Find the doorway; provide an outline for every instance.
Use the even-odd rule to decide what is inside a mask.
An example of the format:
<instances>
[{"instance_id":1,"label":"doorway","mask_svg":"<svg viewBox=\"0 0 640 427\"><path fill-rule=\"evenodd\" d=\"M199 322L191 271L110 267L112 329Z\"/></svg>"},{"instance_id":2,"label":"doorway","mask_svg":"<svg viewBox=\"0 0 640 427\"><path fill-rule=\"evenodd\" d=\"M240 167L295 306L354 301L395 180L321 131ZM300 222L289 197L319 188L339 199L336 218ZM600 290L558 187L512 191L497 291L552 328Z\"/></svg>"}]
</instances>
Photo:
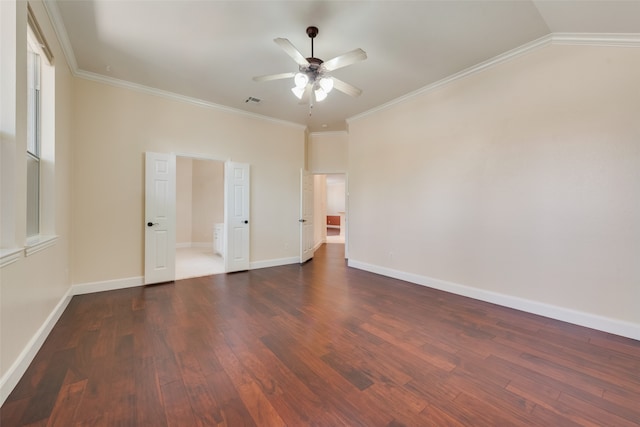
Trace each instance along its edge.
<instances>
[{"instance_id":1,"label":"doorway","mask_svg":"<svg viewBox=\"0 0 640 427\"><path fill-rule=\"evenodd\" d=\"M220 161L182 156L176 156L176 245L175 272L176 280L225 273L223 236L224 230L224 162Z\"/></svg>"},{"instance_id":2,"label":"doorway","mask_svg":"<svg viewBox=\"0 0 640 427\"><path fill-rule=\"evenodd\" d=\"M326 182L326 243L333 243L344 244L346 231L346 210L345 203L346 197L345 174L329 174L325 176Z\"/></svg>"}]
</instances>

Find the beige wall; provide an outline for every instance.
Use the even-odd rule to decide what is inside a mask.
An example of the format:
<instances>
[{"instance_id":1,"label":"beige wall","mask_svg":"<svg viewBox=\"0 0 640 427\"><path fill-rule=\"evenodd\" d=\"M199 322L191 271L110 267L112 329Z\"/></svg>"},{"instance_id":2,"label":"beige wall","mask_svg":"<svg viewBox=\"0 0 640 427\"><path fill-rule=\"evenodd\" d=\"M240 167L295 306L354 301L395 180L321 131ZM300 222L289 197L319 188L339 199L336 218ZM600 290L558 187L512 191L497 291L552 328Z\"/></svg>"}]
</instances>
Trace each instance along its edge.
<instances>
[{"instance_id":1,"label":"beige wall","mask_svg":"<svg viewBox=\"0 0 640 427\"><path fill-rule=\"evenodd\" d=\"M75 223L72 278L74 284L143 276L144 197L144 151L175 152L215 159L251 163L251 262L294 257L298 255L299 171L304 162L304 128L218 109L203 107L77 78L75 103L76 143L74 151L73 207ZM94 224L106 224L98 228Z\"/></svg>"},{"instance_id":2,"label":"beige wall","mask_svg":"<svg viewBox=\"0 0 640 427\"><path fill-rule=\"evenodd\" d=\"M73 80L43 5L34 0L30 4L53 52L55 59L55 156L54 183L46 188L51 192L48 202L53 206L53 220L55 232L59 237L54 245L27 257L22 254L18 260L0 270L0 370L3 398L6 391L4 387L11 366L36 335L54 309L63 299L70 286L69 274L70 216L70 167ZM16 172L11 176L3 176L3 198L6 184L14 188L12 228L16 245L23 246L25 240L26 136L26 64L26 2L4 2L0 4L2 11L2 24L0 31L2 42L2 80L15 81L15 98L2 96L2 127L3 163L8 160ZM10 158L3 157L10 152Z\"/></svg>"},{"instance_id":3,"label":"beige wall","mask_svg":"<svg viewBox=\"0 0 640 427\"><path fill-rule=\"evenodd\" d=\"M176 220L177 224L176 237L177 246L188 246L192 244L211 244L213 240L213 233L214 223L224 223L224 163L220 161L207 160L178 156L176 164Z\"/></svg>"},{"instance_id":4,"label":"beige wall","mask_svg":"<svg viewBox=\"0 0 640 427\"><path fill-rule=\"evenodd\" d=\"M349 135L345 132L328 132L326 133L311 133L309 137L308 148L308 171L315 173L346 173L348 166L348 147Z\"/></svg>"},{"instance_id":5,"label":"beige wall","mask_svg":"<svg viewBox=\"0 0 640 427\"><path fill-rule=\"evenodd\" d=\"M327 203L327 194L326 175L314 175L314 246L317 246L326 241L326 225Z\"/></svg>"},{"instance_id":6,"label":"beige wall","mask_svg":"<svg viewBox=\"0 0 640 427\"><path fill-rule=\"evenodd\" d=\"M193 158L179 157L176 158L176 245L191 244L192 228L193 194L192 186L193 184Z\"/></svg>"},{"instance_id":7,"label":"beige wall","mask_svg":"<svg viewBox=\"0 0 640 427\"><path fill-rule=\"evenodd\" d=\"M640 49L586 46L550 46L350 122L349 158L350 260L421 278L430 278L496 295L553 306L631 325L640 326L640 69Z\"/></svg>"},{"instance_id":8,"label":"beige wall","mask_svg":"<svg viewBox=\"0 0 640 427\"><path fill-rule=\"evenodd\" d=\"M192 231L191 241L195 243L213 243L213 237L214 223L224 223L224 162L205 160L194 160L193 175L193 201L192 222L193 226Z\"/></svg>"},{"instance_id":9,"label":"beige wall","mask_svg":"<svg viewBox=\"0 0 640 427\"><path fill-rule=\"evenodd\" d=\"M345 202L346 184L343 175L339 178L335 178L327 182L327 200L326 204L327 208L327 215L338 215L342 212L345 212Z\"/></svg>"}]
</instances>

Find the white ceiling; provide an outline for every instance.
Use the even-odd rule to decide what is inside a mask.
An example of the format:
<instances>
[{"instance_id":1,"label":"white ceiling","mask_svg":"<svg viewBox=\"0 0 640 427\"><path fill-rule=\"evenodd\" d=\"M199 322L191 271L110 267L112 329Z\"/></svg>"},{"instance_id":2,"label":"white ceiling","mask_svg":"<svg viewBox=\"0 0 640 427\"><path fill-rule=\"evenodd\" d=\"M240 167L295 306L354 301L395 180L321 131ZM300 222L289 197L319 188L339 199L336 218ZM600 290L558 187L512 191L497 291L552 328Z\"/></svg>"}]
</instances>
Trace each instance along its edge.
<instances>
[{"instance_id":1,"label":"white ceiling","mask_svg":"<svg viewBox=\"0 0 640 427\"><path fill-rule=\"evenodd\" d=\"M311 131L341 130L346 128L345 120L424 87L515 48L553 33L640 33L640 0L620 1L532 1L528 0L472 1L312 1L102 0L47 0L47 6L77 74L97 78L116 79L202 101L308 126ZM310 41L304 30L310 25L318 26L319 33L314 43L315 56L326 60L359 47L367 52L368 60L332 72L336 77L362 89L364 93L356 99L334 90L326 100L315 105L310 116L308 106L300 105L289 89L294 85L290 79L256 83L252 76L297 71L297 65L272 40L277 37L287 38L306 56L310 56ZM249 97L261 99L259 104L244 101Z\"/></svg>"}]
</instances>

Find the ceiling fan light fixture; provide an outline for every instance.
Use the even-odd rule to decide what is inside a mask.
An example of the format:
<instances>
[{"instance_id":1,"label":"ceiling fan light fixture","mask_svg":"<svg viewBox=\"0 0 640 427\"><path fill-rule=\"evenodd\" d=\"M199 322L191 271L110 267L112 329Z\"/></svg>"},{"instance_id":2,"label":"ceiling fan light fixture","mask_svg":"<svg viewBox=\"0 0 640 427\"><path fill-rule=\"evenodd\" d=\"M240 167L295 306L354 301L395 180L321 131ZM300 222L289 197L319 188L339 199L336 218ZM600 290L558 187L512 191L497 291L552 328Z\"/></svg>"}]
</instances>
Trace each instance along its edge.
<instances>
[{"instance_id":1,"label":"ceiling fan light fixture","mask_svg":"<svg viewBox=\"0 0 640 427\"><path fill-rule=\"evenodd\" d=\"M296 88L302 88L302 89L308 84L309 80L308 76L306 74L299 72L300 73L296 73L294 77L294 81Z\"/></svg>"},{"instance_id":2,"label":"ceiling fan light fixture","mask_svg":"<svg viewBox=\"0 0 640 427\"><path fill-rule=\"evenodd\" d=\"M291 89L291 90L298 99L302 99L302 97L305 91L305 87L304 86L300 87L297 86Z\"/></svg>"},{"instance_id":3,"label":"ceiling fan light fixture","mask_svg":"<svg viewBox=\"0 0 640 427\"><path fill-rule=\"evenodd\" d=\"M293 93L303 104L309 102L310 109L314 102L319 102L325 99L334 87L341 92L351 96L359 96L363 91L340 80L333 78L328 74L336 70L363 60L367 58L366 52L359 48L325 61L314 56L314 39L318 34L318 27L309 26L307 30L307 34L311 40L311 56L305 57L287 38L277 38L273 41L285 51L298 65L298 71L254 77L253 80L258 82L293 78L295 87L291 89Z\"/></svg>"},{"instance_id":4,"label":"ceiling fan light fixture","mask_svg":"<svg viewBox=\"0 0 640 427\"><path fill-rule=\"evenodd\" d=\"M327 92L321 87L319 87L315 89L314 93L316 102L320 102L324 100L327 96Z\"/></svg>"},{"instance_id":5,"label":"ceiling fan light fixture","mask_svg":"<svg viewBox=\"0 0 640 427\"><path fill-rule=\"evenodd\" d=\"M324 77L320 79L319 83L320 87L324 90L325 93L330 93L333 88L334 84L333 79L330 77Z\"/></svg>"}]
</instances>

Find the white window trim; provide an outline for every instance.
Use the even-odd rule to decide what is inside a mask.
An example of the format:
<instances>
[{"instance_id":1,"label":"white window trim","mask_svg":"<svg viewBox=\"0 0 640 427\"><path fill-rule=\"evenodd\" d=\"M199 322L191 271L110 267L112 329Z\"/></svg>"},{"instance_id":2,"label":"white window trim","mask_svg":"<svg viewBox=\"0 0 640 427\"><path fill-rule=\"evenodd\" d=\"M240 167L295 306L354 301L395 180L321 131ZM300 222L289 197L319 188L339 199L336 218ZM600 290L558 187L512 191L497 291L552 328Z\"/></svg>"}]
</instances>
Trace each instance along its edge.
<instances>
[{"instance_id":1,"label":"white window trim","mask_svg":"<svg viewBox=\"0 0 640 427\"><path fill-rule=\"evenodd\" d=\"M27 257L43 250L54 245L60 236L54 235L37 235L28 239L25 246L24 251L26 257Z\"/></svg>"}]
</instances>

